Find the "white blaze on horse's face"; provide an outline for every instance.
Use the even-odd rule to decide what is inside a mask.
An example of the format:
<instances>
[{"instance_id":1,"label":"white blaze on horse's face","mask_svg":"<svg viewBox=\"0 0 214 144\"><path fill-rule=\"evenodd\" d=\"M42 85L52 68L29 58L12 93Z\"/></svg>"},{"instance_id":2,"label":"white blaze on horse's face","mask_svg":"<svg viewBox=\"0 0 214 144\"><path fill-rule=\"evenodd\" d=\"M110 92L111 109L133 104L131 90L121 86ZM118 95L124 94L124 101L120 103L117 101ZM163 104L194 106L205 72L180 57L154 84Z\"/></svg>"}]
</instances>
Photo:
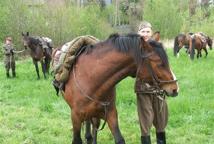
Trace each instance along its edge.
<instances>
[{"instance_id":1,"label":"white blaze on horse's face","mask_svg":"<svg viewBox=\"0 0 214 144\"><path fill-rule=\"evenodd\" d=\"M176 96L178 95L178 91L179 89L178 84L176 80L175 74L173 72L170 68L170 67L166 62L164 65L164 63L159 56L154 54L153 57L149 57L150 64L152 68L152 72L147 71L147 73L152 73L155 75L149 74L151 78L153 77L158 84L159 82L159 87L164 90L167 94L168 95L172 96Z\"/></svg>"},{"instance_id":2,"label":"white blaze on horse's face","mask_svg":"<svg viewBox=\"0 0 214 144\"><path fill-rule=\"evenodd\" d=\"M28 45L27 39L26 36L23 36L23 39L22 39L24 47L27 47Z\"/></svg>"},{"instance_id":3,"label":"white blaze on horse's face","mask_svg":"<svg viewBox=\"0 0 214 144\"><path fill-rule=\"evenodd\" d=\"M176 80L177 80L176 76L175 75L171 69L170 70L173 76L173 80ZM177 92L179 92L179 89L178 82L176 81L177 87Z\"/></svg>"},{"instance_id":4,"label":"white blaze on horse's face","mask_svg":"<svg viewBox=\"0 0 214 144\"><path fill-rule=\"evenodd\" d=\"M176 80L176 77L172 70L169 68L169 72L171 76L169 77L171 77L168 81L167 79L165 84L164 82L161 87L167 94L168 95L173 96L177 96L178 92L179 92L179 88L178 83Z\"/></svg>"}]
</instances>

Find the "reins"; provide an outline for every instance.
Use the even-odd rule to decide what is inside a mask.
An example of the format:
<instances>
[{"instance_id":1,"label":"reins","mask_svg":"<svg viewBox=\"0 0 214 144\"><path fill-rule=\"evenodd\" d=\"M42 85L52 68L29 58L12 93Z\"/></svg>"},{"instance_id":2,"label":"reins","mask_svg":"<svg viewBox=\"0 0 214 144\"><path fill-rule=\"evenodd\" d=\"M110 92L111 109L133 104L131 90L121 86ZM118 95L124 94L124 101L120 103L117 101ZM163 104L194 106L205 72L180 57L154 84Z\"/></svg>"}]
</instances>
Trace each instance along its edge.
<instances>
[{"instance_id":1,"label":"reins","mask_svg":"<svg viewBox=\"0 0 214 144\"><path fill-rule=\"evenodd\" d=\"M18 54L24 52L26 50L25 49L18 51L14 51L14 53Z\"/></svg>"},{"instance_id":2,"label":"reins","mask_svg":"<svg viewBox=\"0 0 214 144\"><path fill-rule=\"evenodd\" d=\"M165 91L164 90L160 88L160 84L165 83L170 83L177 82L177 80L167 80L169 81L160 80L154 72L154 70L152 68L150 62L146 59L148 58L154 54L154 52L151 52L145 55L141 56L143 60L146 64L146 66L150 74L151 74L152 80L154 84L154 86L152 86L150 90L143 92L144 93L149 94L153 94L157 96L160 100L164 100L164 99L166 95ZM138 72L137 70L137 74L138 76ZM141 64L140 67L141 69Z\"/></svg>"},{"instance_id":3,"label":"reins","mask_svg":"<svg viewBox=\"0 0 214 144\"><path fill-rule=\"evenodd\" d=\"M75 66L73 66L73 73L75 85L79 90L83 96L90 100L90 101L95 102L99 104L104 107L104 116L105 114L104 118L104 122L101 128L99 129L95 129L98 131L99 131L103 130L107 121L107 106L109 106L111 102L112 101L104 101L106 102L99 101L95 99L91 96L90 96L87 94L86 94L85 90L84 92L82 88L81 90L81 87L76 78L75 70Z\"/></svg>"}]
</instances>

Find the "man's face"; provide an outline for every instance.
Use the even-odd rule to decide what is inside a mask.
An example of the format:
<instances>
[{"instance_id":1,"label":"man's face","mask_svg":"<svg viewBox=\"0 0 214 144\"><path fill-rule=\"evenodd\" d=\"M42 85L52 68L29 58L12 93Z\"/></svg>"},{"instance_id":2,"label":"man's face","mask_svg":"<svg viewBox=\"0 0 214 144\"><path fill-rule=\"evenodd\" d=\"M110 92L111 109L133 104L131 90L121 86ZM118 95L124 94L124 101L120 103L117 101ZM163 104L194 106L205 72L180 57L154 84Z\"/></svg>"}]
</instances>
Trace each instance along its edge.
<instances>
[{"instance_id":1,"label":"man's face","mask_svg":"<svg viewBox=\"0 0 214 144\"><path fill-rule=\"evenodd\" d=\"M6 44L11 44L11 41L10 40L6 40Z\"/></svg>"},{"instance_id":2,"label":"man's face","mask_svg":"<svg viewBox=\"0 0 214 144\"><path fill-rule=\"evenodd\" d=\"M143 37L145 41L147 41L151 38L152 34L152 31L150 27L145 27L147 28L144 28L139 31L138 32L139 35Z\"/></svg>"}]
</instances>

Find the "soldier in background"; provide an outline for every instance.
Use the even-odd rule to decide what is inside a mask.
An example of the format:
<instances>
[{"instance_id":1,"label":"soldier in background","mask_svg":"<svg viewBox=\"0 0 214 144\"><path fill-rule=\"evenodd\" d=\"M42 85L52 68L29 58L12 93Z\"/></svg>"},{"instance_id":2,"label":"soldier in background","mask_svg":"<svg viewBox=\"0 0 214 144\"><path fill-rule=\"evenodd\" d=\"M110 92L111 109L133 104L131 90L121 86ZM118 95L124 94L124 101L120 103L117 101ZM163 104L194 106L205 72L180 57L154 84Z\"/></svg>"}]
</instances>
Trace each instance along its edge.
<instances>
[{"instance_id":1,"label":"soldier in background","mask_svg":"<svg viewBox=\"0 0 214 144\"><path fill-rule=\"evenodd\" d=\"M5 42L3 46L3 52L5 57L4 58L4 62L6 71L6 75L8 79L10 76L9 72L11 68L12 70L12 76L15 77L16 77L15 66L15 62L14 51L14 47L12 42L12 38L10 37L6 37Z\"/></svg>"}]
</instances>

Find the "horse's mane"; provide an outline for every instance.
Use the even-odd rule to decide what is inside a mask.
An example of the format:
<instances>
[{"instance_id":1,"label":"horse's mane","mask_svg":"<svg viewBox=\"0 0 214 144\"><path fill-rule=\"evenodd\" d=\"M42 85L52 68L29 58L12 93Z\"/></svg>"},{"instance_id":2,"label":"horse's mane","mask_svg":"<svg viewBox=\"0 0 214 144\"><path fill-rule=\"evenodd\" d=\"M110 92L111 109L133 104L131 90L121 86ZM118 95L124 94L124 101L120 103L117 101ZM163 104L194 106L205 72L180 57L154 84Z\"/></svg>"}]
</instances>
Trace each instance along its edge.
<instances>
[{"instance_id":1,"label":"horse's mane","mask_svg":"<svg viewBox=\"0 0 214 144\"><path fill-rule=\"evenodd\" d=\"M163 62L164 65L168 66L169 64L168 59L168 55L167 57L166 51L165 51L163 46L162 43L158 42L154 40L149 40L148 43L151 44L149 45L153 47L155 51L159 56Z\"/></svg>"},{"instance_id":2,"label":"horse's mane","mask_svg":"<svg viewBox=\"0 0 214 144\"><path fill-rule=\"evenodd\" d=\"M143 53L143 48L141 48L141 40L140 35L132 33L128 34L124 36L122 36L116 33L117 34L114 34L110 35L108 39L105 41L114 45L116 50L118 50L120 52L125 53L132 52L134 56L136 62L138 63L142 60L142 56L144 52Z\"/></svg>"},{"instance_id":3,"label":"horse's mane","mask_svg":"<svg viewBox=\"0 0 214 144\"><path fill-rule=\"evenodd\" d=\"M30 44L36 45L40 44L40 42L38 38L33 36L29 36L29 40Z\"/></svg>"},{"instance_id":4,"label":"horse's mane","mask_svg":"<svg viewBox=\"0 0 214 144\"><path fill-rule=\"evenodd\" d=\"M123 53L127 53L132 52L136 62L138 63L142 61L142 57L144 54L144 50L142 47L141 42L144 42L138 34L132 33L122 36L116 33L117 34L114 34L110 35L108 39L102 42L98 43L98 44L102 44L107 43L114 45L114 48L118 51ZM149 42L150 46L152 46L155 52L159 55L162 60L164 64L168 65L168 59L165 51L162 44L158 42L152 40L150 41ZM96 47L96 44L91 46L91 45L86 48L87 53L89 52Z\"/></svg>"}]
</instances>

